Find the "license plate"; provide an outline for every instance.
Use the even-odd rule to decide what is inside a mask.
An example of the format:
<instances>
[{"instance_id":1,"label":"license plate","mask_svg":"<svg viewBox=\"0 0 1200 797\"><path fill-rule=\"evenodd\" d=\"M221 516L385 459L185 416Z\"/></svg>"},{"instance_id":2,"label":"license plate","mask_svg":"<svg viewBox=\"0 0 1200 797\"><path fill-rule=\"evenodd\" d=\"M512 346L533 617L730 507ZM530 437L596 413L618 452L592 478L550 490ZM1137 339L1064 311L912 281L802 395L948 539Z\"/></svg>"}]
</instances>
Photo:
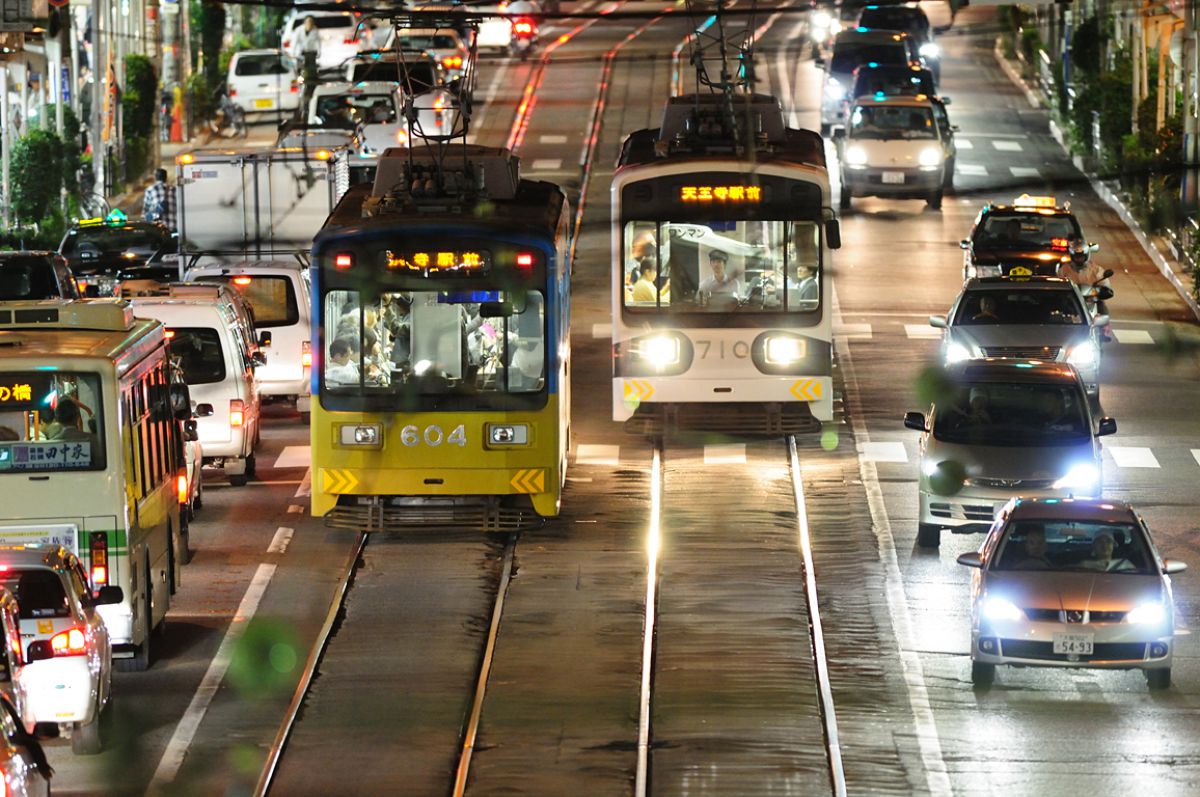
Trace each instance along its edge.
<instances>
[{"instance_id":1,"label":"license plate","mask_svg":"<svg viewBox=\"0 0 1200 797\"><path fill-rule=\"evenodd\" d=\"M904 184L905 180L905 176L903 172L897 172L883 171L881 177L883 184Z\"/></svg>"},{"instance_id":2,"label":"license plate","mask_svg":"<svg viewBox=\"0 0 1200 797\"><path fill-rule=\"evenodd\" d=\"M1022 266L1013 266L1009 272L1009 276L1032 276L1032 271L1030 268Z\"/></svg>"},{"instance_id":3,"label":"license plate","mask_svg":"<svg viewBox=\"0 0 1200 797\"><path fill-rule=\"evenodd\" d=\"M1060 654L1092 655L1094 647L1094 634L1078 634L1056 633L1053 636L1053 653Z\"/></svg>"},{"instance_id":4,"label":"license plate","mask_svg":"<svg viewBox=\"0 0 1200 797\"><path fill-rule=\"evenodd\" d=\"M274 105L274 100L270 98L263 98L259 99L254 99L254 108L272 108Z\"/></svg>"}]
</instances>

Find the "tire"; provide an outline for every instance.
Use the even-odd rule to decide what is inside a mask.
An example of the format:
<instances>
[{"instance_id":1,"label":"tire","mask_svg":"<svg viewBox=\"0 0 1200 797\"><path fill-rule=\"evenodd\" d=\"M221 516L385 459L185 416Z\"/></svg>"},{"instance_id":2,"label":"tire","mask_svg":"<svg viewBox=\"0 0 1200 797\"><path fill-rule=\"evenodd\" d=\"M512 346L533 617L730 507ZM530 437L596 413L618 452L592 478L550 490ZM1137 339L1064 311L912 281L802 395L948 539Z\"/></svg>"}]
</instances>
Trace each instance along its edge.
<instances>
[{"instance_id":1,"label":"tire","mask_svg":"<svg viewBox=\"0 0 1200 797\"><path fill-rule=\"evenodd\" d=\"M942 206L943 196L943 190L940 188L927 197L927 206L936 210L940 210Z\"/></svg>"},{"instance_id":2,"label":"tire","mask_svg":"<svg viewBox=\"0 0 1200 797\"><path fill-rule=\"evenodd\" d=\"M113 664L116 670L122 672L143 672L149 669L151 662L151 637L153 633L153 622L151 602L152 584L148 560L145 564L144 579L145 588L144 601L144 607L146 622L145 634L143 642L135 648L134 656L130 658L113 659Z\"/></svg>"},{"instance_id":3,"label":"tire","mask_svg":"<svg viewBox=\"0 0 1200 797\"><path fill-rule=\"evenodd\" d=\"M973 685L980 687L989 687L994 683L996 671L996 665L992 664L973 661L972 664L971 676Z\"/></svg>"},{"instance_id":4,"label":"tire","mask_svg":"<svg viewBox=\"0 0 1200 797\"><path fill-rule=\"evenodd\" d=\"M848 210L851 206L852 194L843 181L839 197L839 210Z\"/></svg>"},{"instance_id":5,"label":"tire","mask_svg":"<svg viewBox=\"0 0 1200 797\"><path fill-rule=\"evenodd\" d=\"M945 172L943 184L943 191L949 191L953 190L954 182L954 178L955 158L951 157L945 164Z\"/></svg>"},{"instance_id":6,"label":"tire","mask_svg":"<svg viewBox=\"0 0 1200 797\"><path fill-rule=\"evenodd\" d=\"M244 472L243 474L231 475L229 477L229 482L231 486L237 487L241 487L246 485L248 481L248 476Z\"/></svg>"},{"instance_id":7,"label":"tire","mask_svg":"<svg viewBox=\"0 0 1200 797\"><path fill-rule=\"evenodd\" d=\"M1171 668L1159 668L1161 669L1146 670L1145 675L1150 689L1156 691L1169 689L1171 682Z\"/></svg>"},{"instance_id":8,"label":"tire","mask_svg":"<svg viewBox=\"0 0 1200 797\"><path fill-rule=\"evenodd\" d=\"M311 421L311 412L299 412L300 423L306 426L310 425Z\"/></svg>"},{"instance_id":9,"label":"tire","mask_svg":"<svg viewBox=\"0 0 1200 797\"><path fill-rule=\"evenodd\" d=\"M941 527L935 524L929 524L921 523L918 525L917 542L920 547L937 549L940 545L940 541Z\"/></svg>"},{"instance_id":10,"label":"tire","mask_svg":"<svg viewBox=\"0 0 1200 797\"><path fill-rule=\"evenodd\" d=\"M75 723L72 734L72 752L76 755L92 755L99 754L103 749L101 729L102 719L101 711L98 706L96 714L90 723Z\"/></svg>"},{"instance_id":11,"label":"tire","mask_svg":"<svg viewBox=\"0 0 1200 797\"><path fill-rule=\"evenodd\" d=\"M248 456L246 457L245 474L247 478L256 478L256 457L253 452Z\"/></svg>"},{"instance_id":12,"label":"tire","mask_svg":"<svg viewBox=\"0 0 1200 797\"><path fill-rule=\"evenodd\" d=\"M192 503L192 515L195 511L203 508L203 485L201 475L197 472L196 478L201 479L197 486L197 491L196 496Z\"/></svg>"}]
</instances>

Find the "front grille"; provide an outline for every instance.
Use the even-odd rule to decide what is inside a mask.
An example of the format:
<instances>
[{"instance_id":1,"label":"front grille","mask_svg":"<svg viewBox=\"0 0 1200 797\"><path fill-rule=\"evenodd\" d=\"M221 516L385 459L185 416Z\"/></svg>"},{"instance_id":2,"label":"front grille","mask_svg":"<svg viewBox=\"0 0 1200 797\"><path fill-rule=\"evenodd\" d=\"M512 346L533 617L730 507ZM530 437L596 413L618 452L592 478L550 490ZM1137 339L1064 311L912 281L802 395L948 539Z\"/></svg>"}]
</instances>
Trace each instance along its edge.
<instances>
[{"instance_id":1,"label":"front grille","mask_svg":"<svg viewBox=\"0 0 1200 797\"><path fill-rule=\"evenodd\" d=\"M1146 657L1146 643L1095 643L1092 656L1053 653L1053 642L1001 639L1001 655L1008 657L1052 661L1143 661Z\"/></svg>"},{"instance_id":2,"label":"front grille","mask_svg":"<svg viewBox=\"0 0 1200 797\"><path fill-rule=\"evenodd\" d=\"M1126 611L1106 611L1064 610L1045 608L1024 608L1024 612L1029 619L1037 621L1072 623L1115 623L1123 621Z\"/></svg>"},{"instance_id":3,"label":"front grille","mask_svg":"<svg viewBox=\"0 0 1200 797\"><path fill-rule=\"evenodd\" d=\"M994 520L994 511L992 505L963 505L963 510L965 518L969 520L983 521L990 522Z\"/></svg>"},{"instance_id":4,"label":"front grille","mask_svg":"<svg viewBox=\"0 0 1200 797\"><path fill-rule=\"evenodd\" d=\"M994 519L994 511L992 505L981 505L955 504L939 502L930 502L929 511L932 516L941 518L971 521L982 521L990 524Z\"/></svg>"},{"instance_id":5,"label":"front grille","mask_svg":"<svg viewBox=\"0 0 1200 797\"><path fill-rule=\"evenodd\" d=\"M1049 609L1025 608L1023 611L1030 620L1054 622L1063 622L1060 609Z\"/></svg>"},{"instance_id":6,"label":"front grille","mask_svg":"<svg viewBox=\"0 0 1200 797\"><path fill-rule=\"evenodd\" d=\"M1048 361L1056 361L1060 352L1060 347L1050 346L1039 347L1033 346L1023 347L982 347L985 356L999 358L1024 359L1032 359Z\"/></svg>"},{"instance_id":7,"label":"front grille","mask_svg":"<svg viewBox=\"0 0 1200 797\"><path fill-rule=\"evenodd\" d=\"M979 477L967 479L964 484L992 489L1022 491L1051 489L1055 479L1006 479Z\"/></svg>"},{"instance_id":8,"label":"front grille","mask_svg":"<svg viewBox=\"0 0 1200 797\"><path fill-rule=\"evenodd\" d=\"M808 403L799 402L795 403L697 403L653 404L642 403L624 425L626 433L657 437L673 433L700 432L719 432L728 434L752 436L777 436L821 431L820 421L813 416Z\"/></svg>"}]
</instances>

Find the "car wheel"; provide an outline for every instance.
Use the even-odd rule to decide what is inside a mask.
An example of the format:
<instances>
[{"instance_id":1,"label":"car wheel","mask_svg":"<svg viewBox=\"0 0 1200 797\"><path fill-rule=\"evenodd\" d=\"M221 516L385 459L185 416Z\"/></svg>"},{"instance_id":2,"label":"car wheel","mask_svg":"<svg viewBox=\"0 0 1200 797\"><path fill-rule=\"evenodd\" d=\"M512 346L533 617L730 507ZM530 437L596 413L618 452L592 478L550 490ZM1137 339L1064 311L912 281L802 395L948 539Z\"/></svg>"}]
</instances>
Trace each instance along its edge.
<instances>
[{"instance_id":1,"label":"car wheel","mask_svg":"<svg viewBox=\"0 0 1200 797\"><path fill-rule=\"evenodd\" d=\"M1164 690L1169 688L1171 684L1171 668L1159 668L1161 669L1146 670L1145 674L1150 690Z\"/></svg>"},{"instance_id":2,"label":"car wheel","mask_svg":"<svg viewBox=\"0 0 1200 797\"><path fill-rule=\"evenodd\" d=\"M942 206L943 196L943 190L939 188L939 189L929 195L927 199L927 204L931 209L940 210Z\"/></svg>"},{"instance_id":3,"label":"car wheel","mask_svg":"<svg viewBox=\"0 0 1200 797\"><path fill-rule=\"evenodd\" d=\"M101 732L101 726L102 712L101 707L97 706L95 715L90 723L75 723L72 733L72 752L77 755L92 755L99 754L103 748Z\"/></svg>"},{"instance_id":4,"label":"car wheel","mask_svg":"<svg viewBox=\"0 0 1200 797\"><path fill-rule=\"evenodd\" d=\"M149 561L145 565L144 577L145 591L144 597L145 631L143 642L135 647L134 656L129 658L113 659L113 665L119 672L143 672L149 669L151 661L151 637L153 633L153 620L151 602L151 592L152 588Z\"/></svg>"},{"instance_id":5,"label":"car wheel","mask_svg":"<svg viewBox=\"0 0 1200 797\"><path fill-rule=\"evenodd\" d=\"M299 415L301 424L306 426L310 425L311 417L311 412L300 412Z\"/></svg>"},{"instance_id":6,"label":"car wheel","mask_svg":"<svg viewBox=\"0 0 1200 797\"><path fill-rule=\"evenodd\" d=\"M986 687L990 686L994 683L996 671L996 665L988 663L973 661L971 673L972 682L975 686Z\"/></svg>"},{"instance_id":7,"label":"car wheel","mask_svg":"<svg viewBox=\"0 0 1200 797\"><path fill-rule=\"evenodd\" d=\"M941 527L935 524L920 523L918 527L917 540L918 546L926 548L938 548L940 544Z\"/></svg>"},{"instance_id":8,"label":"car wheel","mask_svg":"<svg viewBox=\"0 0 1200 797\"><path fill-rule=\"evenodd\" d=\"M245 464L245 476L248 478L256 478L256 457L253 452L248 456L246 457Z\"/></svg>"},{"instance_id":9,"label":"car wheel","mask_svg":"<svg viewBox=\"0 0 1200 797\"><path fill-rule=\"evenodd\" d=\"M946 163L943 185L943 191L949 191L953 190L954 178L955 158L951 157Z\"/></svg>"}]
</instances>

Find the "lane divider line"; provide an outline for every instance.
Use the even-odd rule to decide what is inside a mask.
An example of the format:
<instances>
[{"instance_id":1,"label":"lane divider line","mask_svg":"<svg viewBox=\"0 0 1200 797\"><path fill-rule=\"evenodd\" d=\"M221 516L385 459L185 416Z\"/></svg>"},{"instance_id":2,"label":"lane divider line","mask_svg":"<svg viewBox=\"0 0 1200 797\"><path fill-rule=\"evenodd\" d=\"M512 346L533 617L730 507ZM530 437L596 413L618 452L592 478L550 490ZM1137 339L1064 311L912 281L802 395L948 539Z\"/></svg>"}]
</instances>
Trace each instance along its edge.
<instances>
[{"instance_id":1,"label":"lane divider line","mask_svg":"<svg viewBox=\"0 0 1200 797\"><path fill-rule=\"evenodd\" d=\"M267 553L272 554L284 554L294 534L294 529L286 527L279 527L267 549Z\"/></svg>"}]
</instances>

